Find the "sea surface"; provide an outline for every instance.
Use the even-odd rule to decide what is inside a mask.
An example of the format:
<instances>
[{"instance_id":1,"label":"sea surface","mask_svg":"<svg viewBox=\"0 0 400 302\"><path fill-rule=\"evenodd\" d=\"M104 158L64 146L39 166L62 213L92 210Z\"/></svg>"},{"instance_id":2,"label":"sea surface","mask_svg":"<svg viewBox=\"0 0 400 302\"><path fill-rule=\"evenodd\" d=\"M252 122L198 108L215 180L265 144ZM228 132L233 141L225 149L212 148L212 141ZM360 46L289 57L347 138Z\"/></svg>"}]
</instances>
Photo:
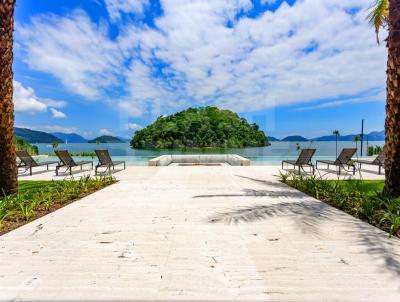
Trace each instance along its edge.
<instances>
[{"instance_id":1,"label":"sea surface","mask_svg":"<svg viewBox=\"0 0 400 302\"><path fill-rule=\"evenodd\" d=\"M281 161L285 159L293 159L297 158L299 152L297 148L296 142L271 142L271 146L265 147L260 147L237 149L209 150L192 150L188 151L176 150L146 150L132 149L128 143L108 144L71 143L67 144L60 144L57 148L61 150L65 149L74 152L93 151L96 149L108 149L114 160L125 160L128 165L147 165L147 161L155 157L166 154L238 154L251 160L253 165L280 165ZM314 159L334 159L336 156L336 142L299 142L300 148L313 148L317 149ZM43 154L54 153L51 144L36 144L39 148L39 153ZM343 148L352 148L357 146L355 142L338 142L338 153ZM363 149L363 156L367 156L367 146L383 146L383 141L369 142L368 145L364 142ZM76 157L77 160L96 160L96 158L86 157ZM357 145L359 151L357 156L361 156L360 142Z\"/></svg>"}]
</instances>

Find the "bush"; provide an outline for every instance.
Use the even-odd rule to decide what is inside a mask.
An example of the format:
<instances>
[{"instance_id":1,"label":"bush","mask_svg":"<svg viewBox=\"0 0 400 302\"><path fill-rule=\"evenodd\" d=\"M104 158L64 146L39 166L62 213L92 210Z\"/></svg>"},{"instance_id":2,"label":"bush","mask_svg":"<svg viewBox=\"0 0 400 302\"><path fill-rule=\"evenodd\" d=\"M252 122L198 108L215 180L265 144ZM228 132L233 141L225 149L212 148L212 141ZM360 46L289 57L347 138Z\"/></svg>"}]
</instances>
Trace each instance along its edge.
<instances>
[{"instance_id":1,"label":"bush","mask_svg":"<svg viewBox=\"0 0 400 302\"><path fill-rule=\"evenodd\" d=\"M34 145L32 145L23 139L18 137L15 138L16 150L23 150L27 151L30 155L38 155L38 147Z\"/></svg>"},{"instance_id":2,"label":"bush","mask_svg":"<svg viewBox=\"0 0 400 302\"><path fill-rule=\"evenodd\" d=\"M18 193L10 195L0 198L0 233L3 233L21 225L33 219L41 216L75 200L83 197L106 186L116 182L115 178L107 176L108 177L98 177L94 178L88 177L84 177L79 180L47 181L26 181L20 182L20 187Z\"/></svg>"},{"instance_id":3,"label":"bush","mask_svg":"<svg viewBox=\"0 0 400 302\"><path fill-rule=\"evenodd\" d=\"M390 236L394 235L400 237L400 198L394 199L383 193L383 181L344 180L325 180L312 176L305 177L294 172L284 173L281 172L278 176L280 181L345 212L363 220L388 232Z\"/></svg>"}]
</instances>

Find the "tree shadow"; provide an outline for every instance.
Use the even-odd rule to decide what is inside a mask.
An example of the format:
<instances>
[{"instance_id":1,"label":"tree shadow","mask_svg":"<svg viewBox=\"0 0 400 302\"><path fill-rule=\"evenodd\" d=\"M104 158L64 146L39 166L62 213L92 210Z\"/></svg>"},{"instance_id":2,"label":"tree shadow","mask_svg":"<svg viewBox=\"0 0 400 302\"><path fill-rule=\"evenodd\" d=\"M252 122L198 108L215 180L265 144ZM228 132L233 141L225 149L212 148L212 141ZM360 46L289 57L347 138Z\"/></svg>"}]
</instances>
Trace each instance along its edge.
<instances>
[{"instance_id":1,"label":"tree shadow","mask_svg":"<svg viewBox=\"0 0 400 302\"><path fill-rule=\"evenodd\" d=\"M286 198L293 198L302 199L307 197L307 195L302 194L297 191L280 191L260 190L248 189L244 189L240 191L244 193L230 194L229 193L223 194L216 194L200 195L196 195L192 197L195 198L206 198L227 197L263 197Z\"/></svg>"},{"instance_id":2,"label":"tree shadow","mask_svg":"<svg viewBox=\"0 0 400 302\"><path fill-rule=\"evenodd\" d=\"M301 199L301 201L285 202L266 204L237 208L233 208L223 212L217 213L208 219L208 223L220 223L231 224L250 223L285 216L291 216L302 233L311 233L322 238L326 235L326 231L323 235L320 230L322 224L332 219L332 215L335 220L339 217L347 217L349 215L321 201L314 201L310 196L291 188L285 184L277 182L267 181L244 176L237 176L270 186L278 187L285 190L276 191L264 190L243 190L244 194L229 194L197 196L197 198L203 197L232 196L266 196L279 198L281 197ZM397 276L400 276L400 252L396 252L394 245L398 249L400 245L400 240L396 238L389 239L387 233L360 220L356 219L355 224L358 230L358 237L356 244L364 248L367 253L374 259L385 261L381 266L382 270L388 271ZM352 223L353 221L345 222ZM303 200L307 198L310 200Z\"/></svg>"}]
</instances>

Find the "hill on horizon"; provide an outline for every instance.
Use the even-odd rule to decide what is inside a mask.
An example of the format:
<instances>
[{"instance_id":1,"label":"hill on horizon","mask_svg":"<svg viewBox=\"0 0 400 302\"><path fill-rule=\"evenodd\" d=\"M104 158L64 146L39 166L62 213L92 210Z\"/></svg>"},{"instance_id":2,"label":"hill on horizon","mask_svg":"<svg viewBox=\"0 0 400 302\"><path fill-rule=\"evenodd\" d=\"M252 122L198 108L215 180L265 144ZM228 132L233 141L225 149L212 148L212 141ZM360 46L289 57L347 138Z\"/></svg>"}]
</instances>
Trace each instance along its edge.
<instances>
[{"instance_id":1,"label":"hill on horizon","mask_svg":"<svg viewBox=\"0 0 400 302\"><path fill-rule=\"evenodd\" d=\"M15 127L14 130L15 136L21 138L29 143L50 143L54 142L63 143L63 141L51 134L45 132L33 130L25 128L23 128Z\"/></svg>"},{"instance_id":2,"label":"hill on horizon","mask_svg":"<svg viewBox=\"0 0 400 302\"><path fill-rule=\"evenodd\" d=\"M385 132L384 130L382 131L376 131L366 134L364 134L364 140L368 139L370 141L384 141L385 139ZM312 139L314 141L336 141L336 136L334 135L329 135L327 136L323 136ZM347 135L341 135L338 137L338 141L353 141L357 134L351 134Z\"/></svg>"},{"instance_id":3,"label":"hill on horizon","mask_svg":"<svg viewBox=\"0 0 400 302\"><path fill-rule=\"evenodd\" d=\"M74 133L66 133L56 132L51 134L58 138L64 142L73 143L87 143L88 141L88 140L78 134Z\"/></svg>"},{"instance_id":4,"label":"hill on horizon","mask_svg":"<svg viewBox=\"0 0 400 302\"><path fill-rule=\"evenodd\" d=\"M269 145L267 137L257 124L249 124L246 119L240 117L235 113L229 110L224 110L214 107L202 107L198 108L190 108L168 116L160 116L156 121L145 128L137 131L131 141L131 147L141 149L183 149L187 148L191 149L204 148L237 148L263 146Z\"/></svg>"}]
</instances>

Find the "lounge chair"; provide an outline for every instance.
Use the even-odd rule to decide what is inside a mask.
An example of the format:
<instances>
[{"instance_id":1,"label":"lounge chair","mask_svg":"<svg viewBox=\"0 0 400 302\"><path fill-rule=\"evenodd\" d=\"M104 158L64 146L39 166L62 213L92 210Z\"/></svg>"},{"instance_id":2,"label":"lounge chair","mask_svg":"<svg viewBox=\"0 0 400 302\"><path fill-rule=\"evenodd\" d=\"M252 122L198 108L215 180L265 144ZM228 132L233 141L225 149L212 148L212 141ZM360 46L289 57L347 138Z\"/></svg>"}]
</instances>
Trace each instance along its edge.
<instances>
[{"instance_id":1,"label":"lounge chair","mask_svg":"<svg viewBox=\"0 0 400 302\"><path fill-rule=\"evenodd\" d=\"M47 170L49 170L49 165L54 164L58 164L58 161L51 161L39 162L35 161L32 157L27 151L23 150L18 150L20 151L16 151L17 156L20 160L20 163L18 164L18 168L25 168L25 173L28 169L30 171L30 175L32 175L32 168L36 167L45 166L47 167Z\"/></svg>"},{"instance_id":2,"label":"lounge chair","mask_svg":"<svg viewBox=\"0 0 400 302\"><path fill-rule=\"evenodd\" d=\"M95 173L97 176L97 172L98 168L102 167L106 167L106 169L104 172L104 173L108 171L111 175L111 166L114 171L115 166L121 164L125 165L124 166L124 170L126 168L126 164L125 161L114 161L112 160L108 151L109 150L95 150L95 152L98 158L99 162L96 166L95 169Z\"/></svg>"},{"instance_id":3,"label":"lounge chair","mask_svg":"<svg viewBox=\"0 0 400 302\"><path fill-rule=\"evenodd\" d=\"M355 148L344 148L339 155L336 160L333 161L329 160L317 160L316 163L316 167L318 170L318 163L323 163L328 165L328 170L331 164L332 165L339 167L338 175L339 174L340 175L341 174L341 170L342 168L346 170L345 166L349 167L348 168L352 167L353 169L353 175L355 174L355 170L356 168L354 163L351 159L357 151L357 149Z\"/></svg>"},{"instance_id":4,"label":"lounge chair","mask_svg":"<svg viewBox=\"0 0 400 302\"><path fill-rule=\"evenodd\" d=\"M301 169L305 170L304 169L303 166L308 166L312 168L313 173L313 175L315 171L314 166L311 160L314 155L316 151L316 149L302 149L300 154L297 160L286 160L282 161L282 170L284 167L284 163L286 163L288 167L289 164L294 166L294 167L298 166L299 168L299 174Z\"/></svg>"},{"instance_id":5,"label":"lounge chair","mask_svg":"<svg viewBox=\"0 0 400 302\"><path fill-rule=\"evenodd\" d=\"M359 164L359 168L361 169L362 164L370 165L374 165L379 167L379 172L377 173L381 174L381 170L383 166L384 168L385 157L385 153L383 150L375 159L371 161L365 160L354 160L354 162Z\"/></svg>"},{"instance_id":6,"label":"lounge chair","mask_svg":"<svg viewBox=\"0 0 400 302\"><path fill-rule=\"evenodd\" d=\"M55 152L57 156L58 156L60 160L60 164L56 167L56 174L58 177L58 172L60 168L65 167L67 168L65 172L69 170L69 174L72 175L72 168L75 167L79 167L80 165L81 170L83 169L83 165L87 164L91 164L91 169L93 169L93 162L91 161L83 161L75 162L67 150L56 150Z\"/></svg>"}]
</instances>

